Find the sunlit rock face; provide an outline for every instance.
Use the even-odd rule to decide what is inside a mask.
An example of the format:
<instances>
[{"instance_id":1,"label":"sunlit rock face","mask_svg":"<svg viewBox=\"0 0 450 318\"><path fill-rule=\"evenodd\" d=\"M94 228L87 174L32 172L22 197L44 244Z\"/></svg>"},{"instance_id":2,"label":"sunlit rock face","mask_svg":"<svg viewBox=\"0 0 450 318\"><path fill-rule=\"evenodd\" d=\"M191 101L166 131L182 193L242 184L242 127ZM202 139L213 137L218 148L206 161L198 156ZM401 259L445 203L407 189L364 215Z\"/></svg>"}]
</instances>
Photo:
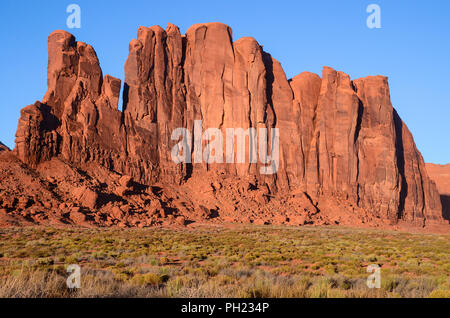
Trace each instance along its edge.
<instances>
[{"instance_id":1,"label":"sunlit rock face","mask_svg":"<svg viewBox=\"0 0 450 318\"><path fill-rule=\"evenodd\" d=\"M321 76L306 72L288 80L280 63L262 49L255 39L246 37L233 42L232 29L220 22L192 25L183 36L177 27L171 24L165 30L158 26L139 28L137 38L129 43L129 56L125 64L125 76L122 111L118 109L122 81L108 75L103 76L97 56L92 46L76 41L72 35L64 31L55 31L48 37L48 90L43 100L22 109L16 136L15 156L32 167L57 157L77 167L82 167L88 163L95 164L114 172L130 176L144 185L160 183L181 188L190 184L245 183L249 185L244 191L262 190L265 199L256 200L256 206L262 206L274 196L289 198L301 195L297 207L312 214L326 211L330 215L339 215L339 207L393 224L400 221L421 226L426 224L443 222L440 197L433 182L428 177L422 157L415 145L413 137L392 106L387 77L373 76L352 81L347 74L325 67ZM202 121L203 129L218 128L225 137L227 128L279 129L279 163L275 174L262 174L263 162L249 160L251 148L247 144L244 163L174 163L171 156L173 147L180 141L171 139L174 129L183 128L195 132L195 121ZM226 195L227 188L215 186L215 196L207 201L213 206L222 204L217 195Z\"/></svg>"}]
</instances>

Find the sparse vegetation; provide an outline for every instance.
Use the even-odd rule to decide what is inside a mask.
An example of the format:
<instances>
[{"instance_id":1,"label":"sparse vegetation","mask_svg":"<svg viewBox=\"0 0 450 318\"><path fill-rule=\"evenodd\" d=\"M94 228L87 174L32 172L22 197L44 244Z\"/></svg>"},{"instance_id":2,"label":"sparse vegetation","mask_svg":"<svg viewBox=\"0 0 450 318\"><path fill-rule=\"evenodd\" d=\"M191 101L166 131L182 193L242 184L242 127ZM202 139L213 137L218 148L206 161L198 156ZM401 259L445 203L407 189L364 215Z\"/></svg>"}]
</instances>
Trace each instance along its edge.
<instances>
[{"instance_id":1,"label":"sparse vegetation","mask_svg":"<svg viewBox=\"0 0 450 318\"><path fill-rule=\"evenodd\" d=\"M0 297L450 297L450 235L404 233L374 230L352 229L333 227L309 227L295 228L268 226L237 226L231 227L202 228L178 230L158 229L93 229L77 228L61 229L40 227L0 229ZM65 268L70 264L78 264L82 267L81 290L69 291L66 286L67 273ZM379 264L381 268L381 289L369 289L366 285L367 274L366 266L370 264Z\"/></svg>"}]
</instances>

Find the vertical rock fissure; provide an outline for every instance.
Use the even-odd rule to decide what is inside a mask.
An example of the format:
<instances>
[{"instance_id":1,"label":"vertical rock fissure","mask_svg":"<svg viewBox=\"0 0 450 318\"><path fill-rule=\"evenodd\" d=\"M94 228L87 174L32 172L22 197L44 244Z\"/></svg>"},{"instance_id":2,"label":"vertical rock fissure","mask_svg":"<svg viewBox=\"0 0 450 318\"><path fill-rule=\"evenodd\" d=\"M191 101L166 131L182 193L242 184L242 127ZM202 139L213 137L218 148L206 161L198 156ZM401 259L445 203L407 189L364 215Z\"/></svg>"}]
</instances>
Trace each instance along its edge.
<instances>
[{"instance_id":1,"label":"vertical rock fissure","mask_svg":"<svg viewBox=\"0 0 450 318\"><path fill-rule=\"evenodd\" d=\"M405 208L405 203L408 192L408 185L406 181L405 172L405 157L403 143L403 125L397 111L394 110L394 122L396 134L396 153L398 165L398 169L400 177L400 193L398 211L397 219L403 219L404 212Z\"/></svg>"}]
</instances>

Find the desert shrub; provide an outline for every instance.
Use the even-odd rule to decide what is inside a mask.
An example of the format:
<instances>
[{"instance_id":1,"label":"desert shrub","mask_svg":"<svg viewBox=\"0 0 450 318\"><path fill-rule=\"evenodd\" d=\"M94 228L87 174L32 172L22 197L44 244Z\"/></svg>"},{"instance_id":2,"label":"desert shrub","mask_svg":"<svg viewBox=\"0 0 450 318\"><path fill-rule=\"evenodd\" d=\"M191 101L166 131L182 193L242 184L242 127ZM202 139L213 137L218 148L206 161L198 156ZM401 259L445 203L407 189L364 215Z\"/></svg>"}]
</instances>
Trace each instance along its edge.
<instances>
[{"instance_id":1,"label":"desert shrub","mask_svg":"<svg viewBox=\"0 0 450 318\"><path fill-rule=\"evenodd\" d=\"M450 290L435 290L431 292L428 297L431 298L450 298Z\"/></svg>"},{"instance_id":2,"label":"desert shrub","mask_svg":"<svg viewBox=\"0 0 450 318\"><path fill-rule=\"evenodd\" d=\"M308 296L311 298L326 298L330 295L330 291L333 285L333 283L330 279L325 277L321 277L321 278L316 280L310 288L309 291Z\"/></svg>"},{"instance_id":3,"label":"desert shrub","mask_svg":"<svg viewBox=\"0 0 450 318\"><path fill-rule=\"evenodd\" d=\"M54 260L51 258L40 258L38 259L37 259L35 264L38 266L47 266L52 265L54 264Z\"/></svg>"},{"instance_id":4,"label":"desert shrub","mask_svg":"<svg viewBox=\"0 0 450 318\"><path fill-rule=\"evenodd\" d=\"M148 274L138 274L134 276L131 280L132 283L140 285L148 285L157 286L161 285L164 281L163 277L159 275L151 273L146 273Z\"/></svg>"}]
</instances>

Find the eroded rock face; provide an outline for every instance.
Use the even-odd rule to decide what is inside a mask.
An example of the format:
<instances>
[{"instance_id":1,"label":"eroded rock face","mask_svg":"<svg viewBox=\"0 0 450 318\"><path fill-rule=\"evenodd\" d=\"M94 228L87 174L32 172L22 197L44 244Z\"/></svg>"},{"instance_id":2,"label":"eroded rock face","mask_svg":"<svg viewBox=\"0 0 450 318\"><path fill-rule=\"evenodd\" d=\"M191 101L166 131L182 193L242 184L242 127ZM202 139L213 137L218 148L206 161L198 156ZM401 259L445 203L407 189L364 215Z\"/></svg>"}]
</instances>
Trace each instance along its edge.
<instances>
[{"instance_id":1,"label":"eroded rock face","mask_svg":"<svg viewBox=\"0 0 450 318\"><path fill-rule=\"evenodd\" d=\"M50 107L37 101L35 104L28 106L21 110L16 136L16 146L14 151L18 158L34 167L40 162L49 160L54 156L59 155L59 148L61 140L60 135L55 131L59 125L59 120L53 115Z\"/></svg>"},{"instance_id":2,"label":"eroded rock face","mask_svg":"<svg viewBox=\"0 0 450 318\"><path fill-rule=\"evenodd\" d=\"M376 213L383 213L378 216L394 220L398 218L402 209L401 205L402 187L403 175L400 170L398 161L399 151L397 141L402 136L397 136L396 125L394 119L394 110L390 102L389 88L386 77L376 76L353 81L360 102L359 109L359 119L360 123L355 137L357 147L356 152L358 159L358 196L362 206L369 209L373 208Z\"/></svg>"},{"instance_id":3,"label":"eroded rock face","mask_svg":"<svg viewBox=\"0 0 450 318\"><path fill-rule=\"evenodd\" d=\"M55 31L49 37L48 89L43 101L22 109L17 132L15 154L24 162L34 167L55 157L78 167L94 164L134 179L138 183L148 185L158 183L197 195L195 188L206 189L212 185L202 204L209 204L205 217L220 209L227 209L226 197L234 202L229 208L237 215L228 219L239 219L239 200L232 194L235 190L241 195L247 192L255 203L254 211L267 204L275 197L285 197L282 202L293 209L292 215L275 205L266 220L247 214L246 221L268 223L272 219L308 223L310 219L319 220L320 213L327 209L336 214L335 223L341 220L338 205L364 218L375 217L394 224L400 220L417 225L442 222L442 210L438 192L428 177L423 160L409 131L391 105L387 78L381 76L369 77L353 81L344 73L325 66L322 76L306 72L288 80L279 62L263 50L254 38L243 38L233 42L232 29L221 23L194 24L183 36L176 26L169 24L166 30L158 26L139 28L137 39L130 41L128 58L126 62L122 113L118 108L121 81L108 75L103 77L95 51L91 46L75 41L74 37L65 31ZM171 138L173 130L184 127L194 134L196 121L202 120L203 130L218 127L226 137L228 128L252 128L279 129L279 164L276 175L260 173L268 165L258 160L250 162L250 154L256 149L246 145L244 163L227 164L225 140L223 149L215 149L214 155L223 151L223 162L206 163L201 152L199 159L194 145L189 150L195 163L174 164L170 151L179 142ZM91 209L97 208L99 198L83 188L79 195ZM199 203L194 201L177 206L179 210L201 209ZM124 197L129 189L120 185L115 191Z\"/></svg>"}]
</instances>

